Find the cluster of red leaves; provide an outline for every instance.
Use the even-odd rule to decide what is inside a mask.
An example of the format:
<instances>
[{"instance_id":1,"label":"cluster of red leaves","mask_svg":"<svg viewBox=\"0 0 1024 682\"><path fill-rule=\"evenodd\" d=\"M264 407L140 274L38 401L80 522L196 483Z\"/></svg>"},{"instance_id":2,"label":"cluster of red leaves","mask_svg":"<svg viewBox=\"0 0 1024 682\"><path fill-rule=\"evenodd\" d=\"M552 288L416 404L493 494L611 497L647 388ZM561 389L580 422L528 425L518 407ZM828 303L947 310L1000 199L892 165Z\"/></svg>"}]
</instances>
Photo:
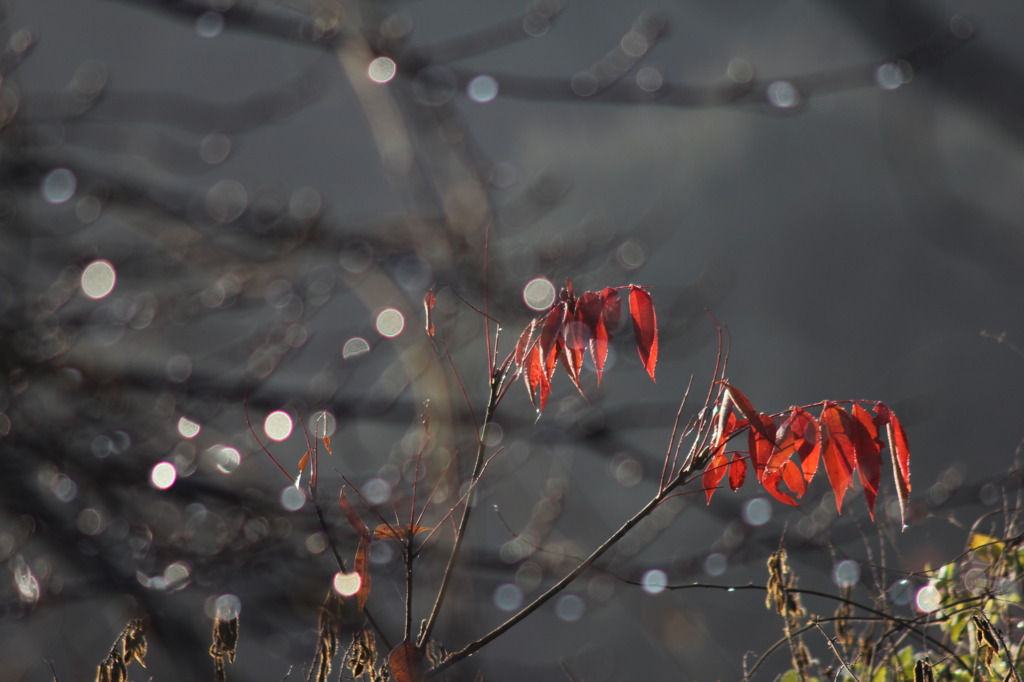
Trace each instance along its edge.
<instances>
[{"instance_id":1,"label":"cluster of red leaves","mask_svg":"<svg viewBox=\"0 0 1024 682\"><path fill-rule=\"evenodd\" d=\"M618 327L621 315L621 300L618 289L608 287L599 292L587 291L575 297L571 283L568 279L557 300L549 311L531 321L520 335L514 353L517 375L521 373L527 386L531 401L541 412L545 408L555 370L559 363L581 394L580 373L585 352L589 351L600 384L612 334ZM623 287L629 291L629 306L638 352L644 367L653 380L658 356L658 337L655 311L650 294L638 285Z\"/></svg>"},{"instance_id":2,"label":"cluster of red leaves","mask_svg":"<svg viewBox=\"0 0 1024 682\"><path fill-rule=\"evenodd\" d=\"M881 477L881 453L884 446L879 434L885 431L890 450L901 515L904 516L910 491L909 447L905 431L894 413L882 402L874 404L872 413L854 402L847 411L836 402L822 401L817 420L806 408L794 407L776 416L756 412L748 399L733 386L724 383L725 389L719 407L709 462L702 477L708 503L723 479L728 477L728 484L735 492L745 481L749 462L759 483L774 497L784 503L796 506L822 463L835 496L837 509L840 513L845 494L852 485L854 472L858 473L872 521ZM744 431L748 433L747 451L726 451L727 442ZM783 483L789 492L782 490Z\"/></svg>"}]
</instances>

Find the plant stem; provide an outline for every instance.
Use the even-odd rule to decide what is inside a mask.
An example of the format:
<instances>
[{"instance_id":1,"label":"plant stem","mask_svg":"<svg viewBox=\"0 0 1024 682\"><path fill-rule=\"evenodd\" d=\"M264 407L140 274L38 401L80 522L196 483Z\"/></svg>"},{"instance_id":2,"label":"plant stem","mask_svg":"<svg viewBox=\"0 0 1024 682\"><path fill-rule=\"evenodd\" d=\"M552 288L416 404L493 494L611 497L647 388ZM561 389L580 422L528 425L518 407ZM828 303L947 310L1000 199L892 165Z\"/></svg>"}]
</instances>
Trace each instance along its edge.
<instances>
[{"instance_id":1,"label":"plant stem","mask_svg":"<svg viewBox=\"0 0 1024 682\"><path fill-rule=\"evenodd\" d=\"M569 573L513 616L487 634L458 651L451 653L440 663L427 672L432 676L473 654L526 618L570 584L608 550L666 499L671 491L687 482L689 471L681 471L677 477L665 486L661 487L648 503L627 521Z\"/></svg>"},{"instance_id":2,"label":"plant stem","mask_svg":"<svg viewBox=\"0 0 1024 682\"><path fill-rule=\"evenodd\" d=\"M416 644L420 649L424 648L436 623L454 571L454 566L460 554L472 508L471 502L473 493L482 471L485 458L486 446L483 436L493 417L494 412L501 395L501 387L508 372L504 367L492 376L489 392L489 397L480 431L477 435L478 445L475 460L463 510L455 536L454 543L433 607Z\"/></svg>"}]
</instances>

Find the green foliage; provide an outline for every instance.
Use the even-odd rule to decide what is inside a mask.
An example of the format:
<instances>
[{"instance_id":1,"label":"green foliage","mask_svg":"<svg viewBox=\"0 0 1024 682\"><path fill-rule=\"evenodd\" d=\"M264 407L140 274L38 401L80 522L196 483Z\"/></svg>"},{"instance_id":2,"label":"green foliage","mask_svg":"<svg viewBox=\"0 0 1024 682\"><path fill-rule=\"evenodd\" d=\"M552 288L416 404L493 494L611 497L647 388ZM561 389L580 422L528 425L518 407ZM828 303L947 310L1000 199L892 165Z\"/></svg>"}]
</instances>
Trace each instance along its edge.
<instances>
[{"instance_id":1,"label":"green foliage","mask_svg":"<svg viewBox=\"0 0 1024 682\"><path fill-rule=\"evenodd\" d=\"M1020 682L1024 657L1024 611L1021 604L1021 592L1024 581L1024 544L1015 519L1010 519L998 537L972 530L967 537L967 548L957 560L908 578L917 588L916 597L907 608L887 603L883 588L875 594L871 605L854 602L847 593L838 597L839 609L831 617L804 611L795 619L791 612L785 615L786 640L793 651L804 648L816 636L825 639L829 655L803 668L795 665L779 678L780 682L813 682L836 679L882 682L909 680L917 682L987 680ZM801 594L791 579L788 591ZM900 609L914 608L912 615L901 614ZM769 560L769 573L779 573Z\"/></svg>"}]
</instances>

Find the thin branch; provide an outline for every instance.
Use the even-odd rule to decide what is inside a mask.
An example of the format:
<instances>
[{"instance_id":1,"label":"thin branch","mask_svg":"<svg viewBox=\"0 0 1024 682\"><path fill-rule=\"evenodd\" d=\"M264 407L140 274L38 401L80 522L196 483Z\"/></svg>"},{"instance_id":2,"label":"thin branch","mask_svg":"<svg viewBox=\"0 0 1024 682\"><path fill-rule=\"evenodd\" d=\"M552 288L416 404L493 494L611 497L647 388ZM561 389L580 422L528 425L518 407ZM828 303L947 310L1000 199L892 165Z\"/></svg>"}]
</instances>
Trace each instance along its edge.
<instances>
[{"instance_id":1,"label":"thin branch","mask_svg":"<svg viewBox=\"0 0 1024 682\"><path fill-rule=\"evenodd\" d=\"M483 432L491 422L507 372L492 376L490 387L489 396L482 424L477 433L478 445L470 482L470 489L464 502L463 513L456 531L453 545L432 610L420 634L417 646L421 649L427 644L440 612L454 571L454 567L461 551L473 505L471 497L475 486L481 475L485 460L486 444L482 436Z\"/></svg>"}]
</instances>

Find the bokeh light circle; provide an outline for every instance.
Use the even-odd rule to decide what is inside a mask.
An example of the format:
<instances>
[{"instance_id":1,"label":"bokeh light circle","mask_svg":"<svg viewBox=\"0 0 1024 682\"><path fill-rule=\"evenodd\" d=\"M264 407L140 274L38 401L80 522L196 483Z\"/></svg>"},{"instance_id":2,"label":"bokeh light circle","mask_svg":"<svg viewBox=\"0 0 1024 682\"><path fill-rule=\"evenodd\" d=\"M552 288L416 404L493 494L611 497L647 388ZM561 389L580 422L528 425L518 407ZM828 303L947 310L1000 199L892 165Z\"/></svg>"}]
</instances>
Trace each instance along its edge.
<instances>
[{"instance_id":1,"label":"bokeh light circle","mask_svg":"<svg viewBox=\"0 0 1024 682\"><path fill-rule=\"evenodd\" d=\"M370 62L367 72L369 77L373 82L383 84L392 80L396 74L397 70L396 64L392 59L382 56L376 58Z\"/></svg>"},{"instance_id":2,"label":"bokeh light circle","mask_svg":"<svg viewBox=\"0 0 1024 682\"><path fill-rule=\"evenodd\" d=\"M332 582L333 589L340 595L346 597L351 597L357 594L361 586L361 578L358 573L347 573L339 571L335 575Z\"/></svg>"},{"instance_id":3,"label":"bokeh light circle","mask_svg":"<svg viewBox=\"0 0 1024 682\"><path fill-rule=\"evenodd\" d=\"M165 490L174 485L177 477L177 472L173 464L169 462L164 461L156 464L152 469L150 475L150 481L152 486L160 490Z\"/></svg>"},{"instance_id":4,"label":"bokeh light circle","mask_svg":"<svg viewBox=\"0 0 1024 682\"><path fill-rule=\"evenodd\" d=\"M86 266L81 274L80 285L83 293L90 298L100 300L110 294L116 283L116 272L111 263L105 260L96 260Z\"/></svg>"},{"instance_id":5,"label":"bokeh light circle","mask_svg":"<svg viewBox=\"0 0 1024 682\"><path fill-rule=\"evenodd\" d=\"M269 414L264 421L264 431L268 438L275 441L282 441L286 439L291 435L293 428L293 419L286 411L279 410Z\"/></svg>"},{"instance_id":6,"label":"bokeh light circle","mask_svg":"<svg viewBox=\"0 0 1024 682\"><path fill-rule=\"evenodd\" d=\"M404 315L396 309L392 308L388 308L381 311L377 316L375 325L378 332L383 336L389 338L393 338L402 333L405 323Z\"/></svg>"},{"instance_id":7,"label":"bokeh light circle","mask_svg":"<svg viewBox=\"0 0 1024 682\"><path fill-rule=\"evenodd\" d=\"M523 293L523 299L527 306L533 310L538 311L546 310L554 303L556 292L555 288L551 281L543 277L539 277L531 280L524 286Z\"/></svg>"}]
</instances>

